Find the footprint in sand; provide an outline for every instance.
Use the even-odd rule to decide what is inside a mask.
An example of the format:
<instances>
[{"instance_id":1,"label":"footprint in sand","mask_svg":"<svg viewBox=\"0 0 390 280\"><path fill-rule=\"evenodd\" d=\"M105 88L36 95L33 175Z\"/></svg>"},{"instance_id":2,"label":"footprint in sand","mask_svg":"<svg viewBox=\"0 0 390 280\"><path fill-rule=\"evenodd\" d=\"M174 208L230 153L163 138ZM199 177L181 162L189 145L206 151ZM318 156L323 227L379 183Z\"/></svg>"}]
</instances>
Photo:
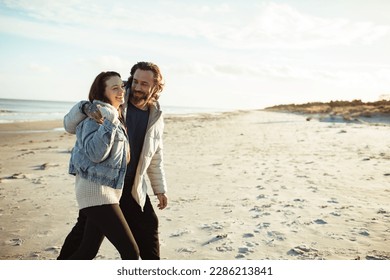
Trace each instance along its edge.
<instances>
[{"instance_id":1,"label":"footprint in sand","mask_svg":"<svg viewBox=\"0 0 390 280\"><path fill-rule=\"evenodd\" d=\"M32 183L35 184L39 184L37 185L43 184L47 183L46 182L44 178L40 177L38 178L32 179Z\"/></svg>"},{"instance_id":2,"label":"footprint in sand","mask_svg":"<svg viewBox=\"0 0 390 280\"><path fill-rule=\"evenodd\" d=\"M223 225L222 226L219 222L215 222L211 224L203 224L201 227L201 229L209 230L213 231L217 231L222 229L224 228Z\"/></svg>"},{"instance_id":3,"label":"footprint in sand","mask_svg":"<svg viewBox=\"0 0 390 280\"><path fill-rule=\"evenodd\" d=\"M235 258L238 259L245 258L250 254L254 252L254 246L255 248L258 244L259 243L247 242L242 246L238 248L238 253Z\"/></svg>"},{"instance_id":4,"label":"footprint in sand","mask_svg":"<svg viewBox=\"0 0 390 280\"><path fill-rule=\"evenodd\" d=\"M43 163L43 164L36 166L35 167L36 170L46 170L51 167L57 167L60 165L58 164L53 164L47 163Z\"/></svg>"},{"instance_id":5,"label":"footprint in sand","mask_svg":"<svg viewBox=\"0 0 390 280\"><path fill-rule=\"evenodd\" d=\"M321 219L317 219L313 221L314 223L319 224L327 224L327 222L325 220Z\"/></svg>"},{"instance_id":6,"label":"footprint in sand","mask_svg":"<svg viewBox=\"0 0 390 280\"><path fill-rule=\"evenodd\" d=\"M32 258L40 258L41 256L42 255L38 252L32 252L29 256Z\"/></svg>"},{"instance_id":7,"label":"footprint in sand","mask_svg":"<svg viewBox=\"0 0 390 280\"><path fill-rule=\"evenodd\" d=\"M228 252L233 251L233 247L225 243L220 246L216 247L216 250L219 252Z\"/></svg>"},{"instance_id":8,"label":"footprint in sand","mask_svg":"<svg viewBox=\"0 0 390 280\"><path fill-rule=\"evenodd\" d=\"M330 213L330 214L337 217L341 216L341 212L335 211L333 212Z\"/></svg>"},{"instance_id":9,"label":"footprint in sand","mask_svg":"<svg viewBox=\"0 0 390 280\"><path fill-rule=\"evenodd\" d=\"M219 241L228 237L228 234L219 234L217 235L204 243L201 245L205 246L212 243Z\"/></svg>"},{"instance_id":10,"label":"footprint in sand","mask_svg":"<svg viewBox=\"0 0 390 280\"><path fill-rule=\"evenodd\" d=\"M326 202L331 203L333 203L338 204L339 202L338 203L337 198L332 198Z\"/></svg>"},{"instance_id":11,"label":"footprint in sand","mask_svg":"<svg viewBox=\"0 0 390 280\"><path fill-rule=\"evenodd\" d=\"M259 206L255 206L251 209L249 210L251 211L258 212L262 212L263 211Z\"/></svg>"},{"instance_id":12,"label":"footprint in sand","mask_svg":"<svg viewBox=\"0 0 390 280\"><path fill-rule=\"evenodd\" d=\"M284 234L281 233L277 231L268 231L266 235L274 240L280 241L284 241L286 239L284 235Z\"/></svg>"},{"instance_id":13,"label":"footprint in sand","mask_svg":"<svg viewBox=\"0 0 390 280\"><path fill-rule=\"evenodd\" d=\"M28 155L33 155L36 153L33 151L26 151L28 150L25 151L22 153L16 156L17 158L22 157Z\"/></svg>"},{"instance_id":14,"label":"footprint in sand","mask_svg":"<svg viewBox=\"0 0 390 280\"><path fill-rule=\"evenodd\" d=\"M374 250L367 253L366 258L368 260L390 260L390 252L380 251Z\"/></svg>"},{"instance_id":15,"label":"footprint in sand","mask_svg":"<svg viewBox=\"0 0 390 280\"><path fill-rule=\"evenodd\" d=\"M264 222L257 225L258 230L259 229L263 229L268 228L271 224L272 223Z\"/></svg>"},{"instance_id":16,"label":"footprint in sand","mask_svg":"<svg viewBox=\"0 0 390 280\"><path fill-rule=\"evenodd\" d=\"M196 249L195 249L191 247L189 248L180 248L176 250L178 253L183 253L192 254L196 252Z\"/></svg>"},{"instance_id":17,"label":"footprint in sand","mask_svg":"<svg viewBox=\"0 0 390 280\"><path fill-rule=\"evenodd\" d=\"M368 230L366 229L362 229L359 231L359 235L365 236L369 236L370 235Z\"/></svg>"},{"instance_id":18,"label":"footprint in sand","mask_svg":"<svg viewBox=\"0 0 390 280\"><path fill-rule=\"evenodd\" d=\"M390 212L385 210L386 209L380 208L377 212L377 214L383 214L385 218L386 217L390 217Z\"/></svg>"},{"instance_id":19,"label":"footprint in sand","mask_svg":"<svg viewBox=\"0 0 390 280\"><path fill-rule=\"evenodd\" d=\"M9 240L5 242L5 244L13 246L21 246L23 244L23 240L20 238L15 238L10 240Z\"/></svg>"},{"instance_id":20,"label":"footprint in sand","mask_svg":"<svg viewBox=\"0 0 390 280\"><path fill-rule=\"evenodd\" d=\"M28 177L25 174L21 173L14 173L14 174L10 176L4 177L1 179L25 179Z\"/></svg>"},{"instance_id":21,"label":"footprint in sand","mask_svg":"<svg viewBox=\"0 0 390 280\"><path fill-rule=\"evenodd\" d=\"M245 258L246 258L248 254L252 252L250 249L251 248L245 247L240 247L238 250L238 255L237 253L236 259Z\"/></svg>"},{"instance_id":22,"label":"footprint in sand","mask_svg":"<svg viewBox=\"0 0 390 280\"><path fill-rule=\"evenodd\" d=\"M318 254L318 250L314 248L308 247L305 245L300 245L290 249L287 253L288 255L295 256L299 256L305 258L309 258L312 256L317 256Z\"/></svg>"},{"instance_id":23,"label":"footprint in sand","mask_svg":"<svg viewBox=\"0 0 390 280\"><path fill-rule=\"evenodd\" d=\"M59 253L61 249L61 247L57 246L51 246L47 248L46 247L45 251L51 252L55 254L59 254Z\"/></svg>"},{"instance_id":24,"label":"footprint in sand","mask_svg":"<svg viewBox=\"0 0 390 280\"><path fill-rule=\"evenodd\" d=\"M187 229L183 229L179 230L175 232L170 234L170 237L179 237L185 234L189 233L191 232Z\"/></svg>"}]
</instances>

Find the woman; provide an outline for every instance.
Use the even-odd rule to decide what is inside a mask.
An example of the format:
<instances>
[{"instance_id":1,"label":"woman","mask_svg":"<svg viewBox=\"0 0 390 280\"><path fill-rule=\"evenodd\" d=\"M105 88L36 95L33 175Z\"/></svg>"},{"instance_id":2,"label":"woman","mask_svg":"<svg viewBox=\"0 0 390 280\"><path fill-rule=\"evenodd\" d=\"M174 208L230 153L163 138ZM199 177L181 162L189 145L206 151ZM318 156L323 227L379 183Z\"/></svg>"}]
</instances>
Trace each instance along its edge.
<instances>
[{"instance_id":1,"label":"woman","mask_svg":"<svg viewBox=\"0 0 390 280\"><path fill-rule=\"evenodd\" d=\"M77 126L76 135L76 143L70 159L69 173L76 176L75 188L77 200L81 214L85 216L87 220L82 242L80 247L69 259L93 259L96 255L105 235L119 252L122 259L139 259L139 251L131 231L119 206L119 202L122 192L127 164L130 159L129 147L121 106L124 102L125 93L122 80L119 74L115 72L102 72L95 78L89 93L89 100L98 106L104 119L101 124L88 117Z\"/></svg>"}]
</instances>

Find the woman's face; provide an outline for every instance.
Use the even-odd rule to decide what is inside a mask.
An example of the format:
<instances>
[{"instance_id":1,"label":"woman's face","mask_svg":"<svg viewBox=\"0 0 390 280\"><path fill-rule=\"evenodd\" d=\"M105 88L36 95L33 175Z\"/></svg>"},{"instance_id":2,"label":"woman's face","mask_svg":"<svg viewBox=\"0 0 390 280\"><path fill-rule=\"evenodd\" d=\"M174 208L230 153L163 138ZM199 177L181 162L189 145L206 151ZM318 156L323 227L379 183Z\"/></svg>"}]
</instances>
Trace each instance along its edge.
<instances>
[{"instance_id":1,"label":"woman's face","mask_svg":"<svg viewBox=\"0 0 390 280\"><path fill-rule=\"evenodd\" d=\"M124 86L123 82L121 78L117 76L113 76L106 81L105 95L109 101L111 105L115 107L115 108L119 108L120 105L124 103L124 97L125 93Z\"/></svg>"}]
</instances>

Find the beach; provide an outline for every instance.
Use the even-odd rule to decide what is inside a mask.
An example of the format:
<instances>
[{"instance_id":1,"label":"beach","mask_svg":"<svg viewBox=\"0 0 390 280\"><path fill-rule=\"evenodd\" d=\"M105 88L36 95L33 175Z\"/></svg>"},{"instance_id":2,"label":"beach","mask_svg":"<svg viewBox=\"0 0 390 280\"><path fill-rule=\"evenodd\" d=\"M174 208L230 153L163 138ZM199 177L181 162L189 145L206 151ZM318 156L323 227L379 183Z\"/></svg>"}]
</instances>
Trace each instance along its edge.
<instances>
[{"instance_id":1,"label":"beach","mask_svg":"<svg viewBox=\"0 0 390 280\"><path fill-rule=\"evenodd\" d=\"M390 260L390 126L359 123L309 121L302 115L252 110L211 114L165 115L164 160L168 186L169 205L165 210L159 210L155 207L160 223L161 257L167 260L341 260ZM0 123L0 221L0 260L55 260L65 238L76 221L78 211L74 190L74 177L68 174L68 160L76 137L62 130L62 121ZM111 244L105 239L96 259L119 259L119 255ZM157 207L157 199L152 195L152 203Z\"/></svg>"}]
</instances>

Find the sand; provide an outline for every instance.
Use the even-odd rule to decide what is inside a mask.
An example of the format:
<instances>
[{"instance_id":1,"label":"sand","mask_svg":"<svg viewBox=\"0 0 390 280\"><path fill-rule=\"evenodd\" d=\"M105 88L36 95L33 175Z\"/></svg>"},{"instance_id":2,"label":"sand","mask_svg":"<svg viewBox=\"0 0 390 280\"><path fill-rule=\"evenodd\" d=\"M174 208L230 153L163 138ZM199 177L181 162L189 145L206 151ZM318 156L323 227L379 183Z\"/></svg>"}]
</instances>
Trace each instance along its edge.
<instances>
[{"instance_id":1,"label":"sand","mask_svg":"<svg viewBox=\"0 0 390 280\"><path fill-rule=\"evenodd\" d=\"M390 259L390 126L353 123L334 123L305 120L305 116L261 111L239 111L229 113L186 116L166 116L166 125L164 137L165 167L169 189L169 204L166 210L156 210L160 220L161 258L168 260L252 260L256 259L285 260L310 259L343 260ZM76 221L78 211L74 191L74 177L67 174L69 157L75 138L61 129L62 121L28 123L0 124L0 260L51 260L56 258L64 239ZM119 254L106 239L96 259L119 259ZM153 197L152 202L157 206L157 200Z\"/></svg>"}]
</instances>

